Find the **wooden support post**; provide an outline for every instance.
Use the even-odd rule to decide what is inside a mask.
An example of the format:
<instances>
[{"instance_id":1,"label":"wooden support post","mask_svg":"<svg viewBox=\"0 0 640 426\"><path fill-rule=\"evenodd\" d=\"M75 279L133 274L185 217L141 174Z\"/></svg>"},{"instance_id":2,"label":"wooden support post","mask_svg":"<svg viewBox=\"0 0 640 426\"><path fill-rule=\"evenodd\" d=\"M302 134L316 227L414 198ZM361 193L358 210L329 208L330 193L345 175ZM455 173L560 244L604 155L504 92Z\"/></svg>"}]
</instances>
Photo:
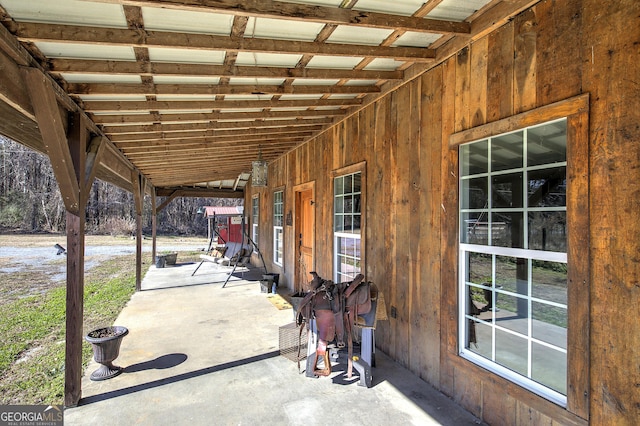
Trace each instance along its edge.
<instances>
[{"instance_id":1,"label":"wooden support post","mask_svg":"<svg viewBox=\"0 0 640 426\"><path fill-rule=\"evenodd\" d=\"M66 210L67 256L66 317L64 405L68 407L78 406L81 396L83 325L85 218L85 208L99 163L104 157L108 141L101 136L94 136L89 143L91 123L82 112L67 109L76 106L71 103L59 104L56 89L49 78L40 70L35 68L21 67L22 75L42 138L45 150L50 160ZM138 200L142 200L141 187L142 177L137 175ZM142 205L141 201L136 204L139 214L138 226L141 233L141 215ZM138 275L141 268L141 246L139 246L138 257ZM111 165L121 167L119 162L110 162Z\"/></svg>"},{"instance_id":2,"label":"wooden support post","mask_svg":"<svg viewBox=\"0 0 640 426\"><path fill-rule=\"evenodd\" d=\"M84 265L84 245L85 215L83 208L79 213L66 212L67 250L67 280L66 303L66 328L65 351L65 373L64 404L67 408L77 406L81 396L82 358L83 328Z\"/></svg>"},{"instance_id":3,"label":"wooden support post","mask_svg":"<svg viewBox=\"0 0 640 426\"><path fill-rule=\"evenodd\" d=\"M157 223L156 200L156 192L154 187L151 193L151 198L152 220L152 262L155 262L156 257L157 243L156 239L157 237Z\"/></svg>"},{"instance_id":4,"label":"wooden support post","mask_svg":"<svg viewBox=\"0 0 640 426\"><path fill-rule=\"evenodd\" d=\"M81 396L83 324L84 268L85 222L85 208L89 191L85 189L86 158L88 134L83 117L79 114L74 114L70 117L69 124L68 141L64 148L73 160L74 175L68 179L77 183L78 193L73 195L79 200L78 211L67 210L66 215L67 250L67 276L66 311L65 368L65 406L77 406Z\"/></svg>"},{"instance_id":5,"label":"wooden support post","mask_svg":"<svg viewBox=\"0 0 640 426\"><path fill-rule=\"evenodd\" d=\"M57 103L53 88L51 84L42 71L32 68L23 68L23 76L26 83L45 147L51 163L67 211L78 212L80 200L79 184L74 166L74 160L77 160L78 156L72 157L67 141L65 129L68 119L65 114L61 114L61 110Z\"/></svg>"},{"instance_id":6,"label":"wooden support post","mask_svg":"<svg viewBox=\"0 0 640 426\"><path fill-rule=\"evenodd\" d=\"M91 140L86 148L86 155L84 180L80 182L81 186L81 200L83 200L84 204L88 201L93 182L94 182L97 171L97 166L104 155L107 144L102 136L94 136Z\"/></svg>"},{"instance_id":7,"label":"wooden support post","mask_svg":"<svg viewBox=\"0 0 640 426\"><path fill-rule=\"evenodd\" d=\"M136 291L141 291L142 267L142 221L143 199L144 194L143 191L143 177L136 171L132 171L132 183L134 200L136 211Z\"/></svg>"},{"instance_id":8,"label":"wooden support post","mask_svg":"<svg viewBox=\"0 0 640 426\"><path fill-rule=\"evenodd\" d=\"M76 406L81 398L84 281L84 237L86 193L83 189L85 185L86 153L88 134L83 117L77 113L70 117L68 112L59 107L53 88L50 82L40 70L31 68L23 68L23 75L42 137L67 210L67 272L65 363L65 383L64 400L65 406Z\"/></svg>"}]
</instances>

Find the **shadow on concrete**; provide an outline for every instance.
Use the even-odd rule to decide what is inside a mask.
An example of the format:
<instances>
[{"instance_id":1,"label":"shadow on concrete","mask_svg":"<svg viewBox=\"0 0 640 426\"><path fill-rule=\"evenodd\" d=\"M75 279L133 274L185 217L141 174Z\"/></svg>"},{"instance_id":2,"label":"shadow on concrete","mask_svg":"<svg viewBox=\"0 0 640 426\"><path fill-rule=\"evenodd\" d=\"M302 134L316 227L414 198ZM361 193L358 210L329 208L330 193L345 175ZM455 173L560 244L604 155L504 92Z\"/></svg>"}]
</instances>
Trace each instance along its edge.
<instances>
[{"instance_id":1,"label":"shadow on concrete","mask_svg":"<svg viewBox=\"0 0 640 426\"><path fill-rule=\"evenodd\" d=\"M133 373L147 370L160 369L165 369L172 368L186 361L188 357L186 354L180 353L174 353L172 354L163 355L155 359L148 361L140 363L134 364L123 369L123 373Z\"/></svg>"},{"instance_id":2,"label":"shadow on concrete","mask_svg":"<svg viewBox=\"0 0 640 426\"><path fill-rule=\"evenodd\" d=\"M280 351L274 351L227 363L173 376L134 386L88 397L80 399L79 406L83 406L102 401L151 389L181 381L190 379L232 368L276 357L280 355ZM147 364L148 362L145 363L135 364L136 365ZM172 354L175 355L185 355L183 354Z\"/></svg>"},{"instance_id":3,"label":"shadow on concrete","mask_svg":"<svg viewBox=\"0 0 640 426\"><path fill-rule=\"evenodd\" d=\"M198 286L222 284L226 282L229 287L233 286L256 285L262 277L261 271L254 268L247 267L239 268L234 272L232 267L225 267L205 262L204 266L194 277L193 273L197 262L192 262L173 265L162 268L157 268L153 267L149 269L142 283L142 291L159 290L174 288L193 287Z\"/></svg>"}]
</instances>

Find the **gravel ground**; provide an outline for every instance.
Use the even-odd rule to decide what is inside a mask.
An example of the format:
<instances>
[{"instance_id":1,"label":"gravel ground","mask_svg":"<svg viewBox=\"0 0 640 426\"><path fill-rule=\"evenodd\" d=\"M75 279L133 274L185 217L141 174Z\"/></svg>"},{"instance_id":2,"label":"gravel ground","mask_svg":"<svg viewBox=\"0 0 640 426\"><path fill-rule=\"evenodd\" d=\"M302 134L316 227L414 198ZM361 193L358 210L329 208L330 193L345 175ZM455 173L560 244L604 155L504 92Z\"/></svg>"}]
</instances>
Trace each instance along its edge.
<instances>
[{"instance_id":1,"label":"gravel ground","mask_svg":"<svg viewBox=\"0 0 640 426\"><path fill-rule=\"evenodd\" d=\"M64 235L57 236L19 235L2 235L0 239L0 273L13 273L34 270L45 270L51 277L52 281L66 280L66 267L65 254L58 254L55 243L65 246L66 239ZM85 245L85 270L88 270L108 258L114 256L135 254L136 249L135 240L131 239L106 237L94 237L88 236ZM157 253L181 251L201 251L207 246L206 238L185 238L181 239L163 238L157 241ZM152 248L150 240L144 240L142 249L144 253L150 253Z\"/></svg>"}]
</instances>

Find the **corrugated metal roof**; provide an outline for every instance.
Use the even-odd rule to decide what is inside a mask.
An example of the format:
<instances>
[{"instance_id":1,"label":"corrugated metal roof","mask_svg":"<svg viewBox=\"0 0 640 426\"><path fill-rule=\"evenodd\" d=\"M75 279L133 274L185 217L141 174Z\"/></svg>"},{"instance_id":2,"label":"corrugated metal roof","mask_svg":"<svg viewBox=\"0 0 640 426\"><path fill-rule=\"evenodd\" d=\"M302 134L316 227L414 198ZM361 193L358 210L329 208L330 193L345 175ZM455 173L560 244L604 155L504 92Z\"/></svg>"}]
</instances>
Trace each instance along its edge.
<instances>
[{"instance_id":1,"label":"corrugated metal roof","mask_svg":"<svg viewBox=\"0 0 640 426\"><path fill-rule=\"evenodd\" d=\"M223 216L238 216L243 214L244 210L244 206L206 206L205 211L206 217Z\"/></svg>"},{"instance_id":2,"label":"corrugated metal roof","mask_svg":"<svg viewBox=\"0 0 640 426\"><path fill-rule=\"evenodd\" d=\"M183 2L172 0L0 0L0 6L5 9L3 24L37 58L44 58L42 65L49 73L155 187L200 187L242 190L250 177L251 163L261 150L266 161L273 160L403 81L405 69L434 62L435 50L430 47L459 36L468 41L471 29L469 22L502 0L299 0L252 2L236 8L227 2ZM393 27L386 22L402 23Z\"/></svg>"}]
</instances>

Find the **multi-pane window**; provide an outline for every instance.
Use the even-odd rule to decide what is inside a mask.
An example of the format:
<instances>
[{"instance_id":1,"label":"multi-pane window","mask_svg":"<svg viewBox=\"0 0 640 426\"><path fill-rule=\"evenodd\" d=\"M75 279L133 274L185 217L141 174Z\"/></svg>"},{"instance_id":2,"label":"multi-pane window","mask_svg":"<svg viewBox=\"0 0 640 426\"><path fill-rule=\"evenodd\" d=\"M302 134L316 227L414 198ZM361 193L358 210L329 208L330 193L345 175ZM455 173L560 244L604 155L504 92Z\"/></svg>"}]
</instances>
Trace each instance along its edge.
<instances>
[{"instance_id":1,"label":"multi-pane window","mask_svg":"<svg viewBox=\"0 0 640 426\"><path fill-rule=\"evenodd\" d=\"M334 278L336 282L348 281L361 272L361 201L362 197L361 188L361 171L334 178L334 272Z\"/></svg>"},{"instance_id":2,"label":"multi-pane window","mask_svg":"<svg viewBox=\"0 0 640 426\"><path fill-rule=\"evenodd\" d=\"M258 234L259 226L259 196L252 197L252 208L251 212L252 218L251 216L252 231L251 235L252 239L255 244L254 248L258 246L259 232Z\"/></svg>"},{"instance_id":3,"label":"multi-pane window","mask_svg":"<svg viewBox=\"0 0 640 426\"><path fill-rule=\"evenodd\" d=\"M562 119L460 146L460 302L460 355L478 364L562 405L566 405L567 385L567 325L568 321L566 171L567 166L566 149L567 131L566 120Z\"/></svg>"},{"instance_id":4,"label":"multi-pane window","mask_svg":"<svg viewBox=\"0 0 640 426\"><path fill-rule=\"evenodd\" d=\"M283 228L284 216L283 191L278 191L274 193L273 210L273 224L274 228L273 247L274 263L278 265L282 266L283 262Z\"/></svg>"}]
</instances>

